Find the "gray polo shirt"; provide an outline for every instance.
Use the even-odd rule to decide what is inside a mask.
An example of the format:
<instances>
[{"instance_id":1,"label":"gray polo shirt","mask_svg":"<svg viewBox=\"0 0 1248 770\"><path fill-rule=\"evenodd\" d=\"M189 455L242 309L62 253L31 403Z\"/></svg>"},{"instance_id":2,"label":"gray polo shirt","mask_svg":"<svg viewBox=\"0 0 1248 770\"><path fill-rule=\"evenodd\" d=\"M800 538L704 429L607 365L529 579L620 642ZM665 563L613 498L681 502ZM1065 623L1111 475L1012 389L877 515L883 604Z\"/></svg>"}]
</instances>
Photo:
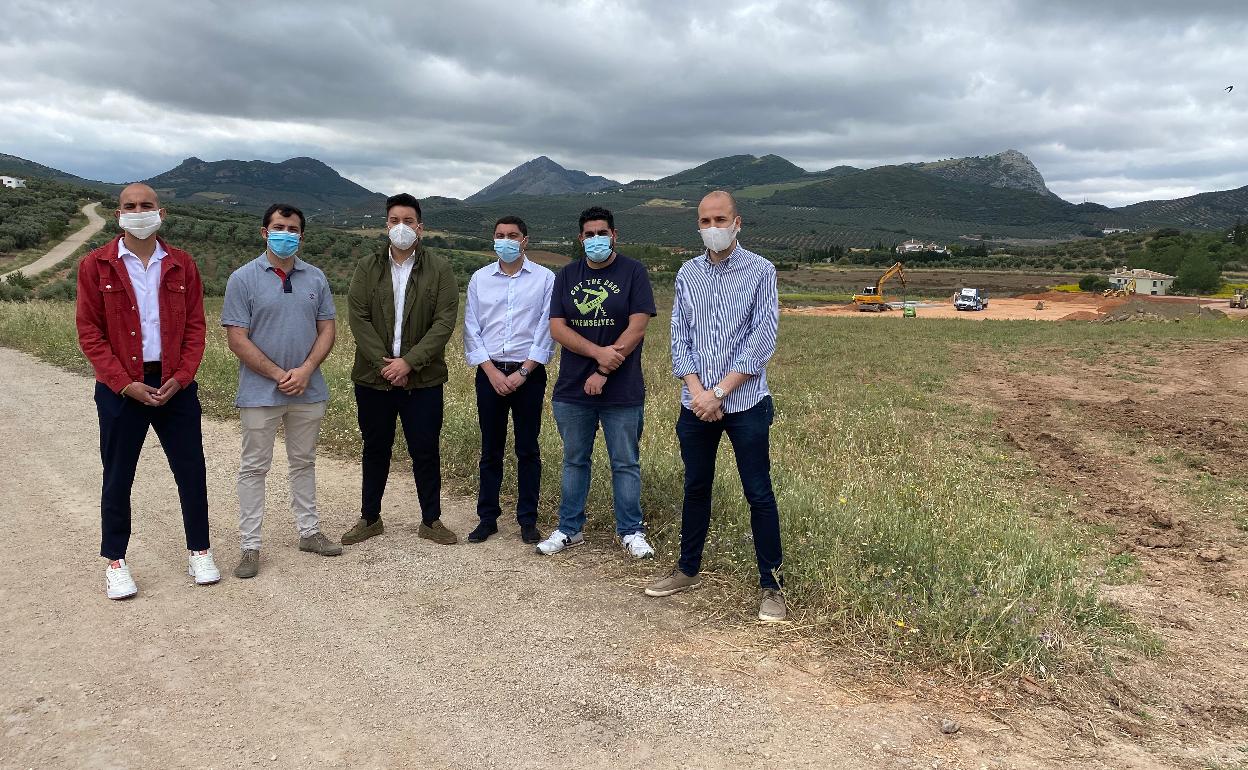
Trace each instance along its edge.
<instances>
[{"instance_id":1,"label":"gray polo shirt","mask_svg":"<svg viewBox=\"0 0 1248 770\"><path fill-rule=\"evenodd\" d=\"M283 280L270 264L266 252L233 272L228 280L221 316L221 325L248 328L250 340L273 362L285 370L301 366L311 351L317 336L316 321L335 319L336 313L331 290L323 271L296 257L289 277L292 291L286 294ZM319 367L313 375L305 392L299 396L289 396L278 391L276 382L250 369L240 362L236 407L257 407L328 401L328 388Z\"/></svg>"}]
</instances>

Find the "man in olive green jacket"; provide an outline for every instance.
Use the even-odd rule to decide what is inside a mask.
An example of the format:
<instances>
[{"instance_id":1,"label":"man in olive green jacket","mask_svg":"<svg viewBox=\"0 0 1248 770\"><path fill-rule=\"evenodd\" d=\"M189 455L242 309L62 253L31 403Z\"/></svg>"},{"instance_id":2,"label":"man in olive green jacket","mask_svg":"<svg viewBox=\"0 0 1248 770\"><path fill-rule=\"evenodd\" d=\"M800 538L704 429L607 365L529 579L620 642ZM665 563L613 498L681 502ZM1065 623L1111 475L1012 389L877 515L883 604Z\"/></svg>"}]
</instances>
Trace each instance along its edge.
<instances>
[{"instance_id":1,"label":"man in olive green jacket","mask_svg":"<svg viewBox=\"0 0 1248 770\"><path fill-rule=\"evenodd\" d=\"M352 278L348 294L349 324L356 341L355 362L352 370L360 431L363 438L361 519L341 537L344 545L356 544L383 532L381 505L389 472L397 420L401 421L411 460L422 517L419 536L444 545L456 544L458 537L440 522L440 465L439 444L444 404L443 387L449 376L443 353L458 319L458 287L449 261L427 252L419 242L423 229L419 201L405 192L387 199L387 224L390 243L385 251L361 258Z\"/></svg>"}]
</instances>

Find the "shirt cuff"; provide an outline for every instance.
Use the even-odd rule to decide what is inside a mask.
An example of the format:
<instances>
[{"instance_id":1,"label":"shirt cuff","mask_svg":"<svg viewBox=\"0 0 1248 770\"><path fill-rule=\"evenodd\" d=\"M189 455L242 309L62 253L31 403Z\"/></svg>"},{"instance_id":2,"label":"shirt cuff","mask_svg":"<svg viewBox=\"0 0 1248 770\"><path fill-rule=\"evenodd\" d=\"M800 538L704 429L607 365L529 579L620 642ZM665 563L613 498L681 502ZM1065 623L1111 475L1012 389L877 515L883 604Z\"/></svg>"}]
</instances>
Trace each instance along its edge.
<instances>
[{"instance_id":1,"label":"shirt cuff","mask_svg":"<svg viewBox=\"0 0 1248 770\"><path fill-rule=\"evenodd\" d=\"M482 349L474 351L466 352L466 359L469 366L477 366L491 359L486 351Z\"/></svg>"},{"instance_id":2,"label":"shirt cuff","mask_svg":"<svg viewBox=\"0 0 1248 770\"><path fill-rule=\"evenodd\" d=\"M752 376L756 376L762 373L765 369L766 361L761 361L749 358L738 358L729 369L732 371Z\"/></svg>"},{"instance_id":3,"label":"shirt cuff","mask_svg":"<svg viewBox=\"0 0 1248 770\"><path fill-rule=\"evenodd\" d=\"M536 347L532 347L529 352L527 358L543 365L547 365L553 356L553 350Z\"/></svg>"}]
</instances>

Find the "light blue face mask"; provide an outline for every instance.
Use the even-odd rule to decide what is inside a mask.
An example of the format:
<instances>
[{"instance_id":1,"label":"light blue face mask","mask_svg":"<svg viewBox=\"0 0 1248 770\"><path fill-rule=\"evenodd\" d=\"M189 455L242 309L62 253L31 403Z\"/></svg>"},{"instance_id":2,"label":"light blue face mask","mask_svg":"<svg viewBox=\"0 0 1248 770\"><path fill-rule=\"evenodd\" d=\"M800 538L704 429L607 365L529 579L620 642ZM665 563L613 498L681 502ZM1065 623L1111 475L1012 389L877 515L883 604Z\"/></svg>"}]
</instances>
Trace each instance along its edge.
<instances>
[{"instance_id":1,"label":"light blue face mask","mask_svg":"<svg viewBox=\"0 0 1248 770\"><path fill-rule=\"evenodd\" d=\"M508 264L515 262L521 255L521 251L520 242L516 240L495 238L494 243L494 250L499 259Z\"/></svg>"},{"instance_id":2,"label":"light blue face mask","mask_svg":"<svg viewBox=\"0 0 1248 770\"><path fill-rule=\"evenodd\" d=\"M300 240L299 234L285 231L270 231L267 237L267 248L275 255L282 258L286 258L293 255L298 251Z\"/></svg>"},{"instance_id":3,"label":"light blue face mask","mask_svg":"<svg viewBox=\"0 0 1248 770\"><path fill-rule=\"evenodd\" d=\"M587 259L593 262L598 263L604 262L610 258L612 251L612 245L610 236L606 235L597 235L584 239L583 246Z\"/></svg>"}]
</instances>

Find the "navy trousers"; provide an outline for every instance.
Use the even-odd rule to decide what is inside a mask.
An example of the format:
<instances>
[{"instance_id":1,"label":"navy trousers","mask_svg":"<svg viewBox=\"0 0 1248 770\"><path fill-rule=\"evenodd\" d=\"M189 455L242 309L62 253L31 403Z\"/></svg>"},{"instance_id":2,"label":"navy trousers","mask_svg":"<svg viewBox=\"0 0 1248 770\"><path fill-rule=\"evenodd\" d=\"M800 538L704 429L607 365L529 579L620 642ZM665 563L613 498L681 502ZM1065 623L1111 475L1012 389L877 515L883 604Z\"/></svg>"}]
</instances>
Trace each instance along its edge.
<instances>
[{"instance_id":1,"label":"navy trousers","mask_svg":"<svg viewBox=\"0 0 1248 770\"><path fill-rule=\"evenodd\" d=\"M766 396L749 410L726 415L717 422L703 422L689 409L682 407L676 426L685 472L679 569L690 577L699 573L711 516L713 487L717 452L721 437L726 433L732 444L744 493L751 509L751 527L762 588L779 588L782 553L778 510L770 477L769 432L774 416L774 406L770 396Z\"/></svg>"},{"instance_id":2,"label":"navy trousers","mask_svg":"<svg viewBox=\"0 0 1248 770\"><path fill-rule=\"evenodd\" d=\"M482 444L479 466L480 481L477 512L482 521L496 522L501 513L500 499L507 439L509 414L514 425L518 491L516 517L520 525L536 525L542 467L539 440L547 376L545 366L538 365L518 390L507 396L499 396L490 383L487 374L478 366L475 385Z\"/></svg>"},{"instance_id":3,"label":"navy trousers","mask_svg":"<svg viewBox=\"0 0 1248 770\"><path fill-rule=\"evenodd\" d=\"M125 558L132 529L131 492L141 450L150 427L154 429L165 453L178 490L188 550L200 551L210 548L206 473L201 424L202 409L197 394L197 383L193 382L160 407L150 407L114 392L100 382L96 384L95 400L100 423L100 446L103 474L101 505L102 534L100 555L110 560ZM160 387L160 375L145 377L146 385Z\"/></svg>"}]
</instances>

